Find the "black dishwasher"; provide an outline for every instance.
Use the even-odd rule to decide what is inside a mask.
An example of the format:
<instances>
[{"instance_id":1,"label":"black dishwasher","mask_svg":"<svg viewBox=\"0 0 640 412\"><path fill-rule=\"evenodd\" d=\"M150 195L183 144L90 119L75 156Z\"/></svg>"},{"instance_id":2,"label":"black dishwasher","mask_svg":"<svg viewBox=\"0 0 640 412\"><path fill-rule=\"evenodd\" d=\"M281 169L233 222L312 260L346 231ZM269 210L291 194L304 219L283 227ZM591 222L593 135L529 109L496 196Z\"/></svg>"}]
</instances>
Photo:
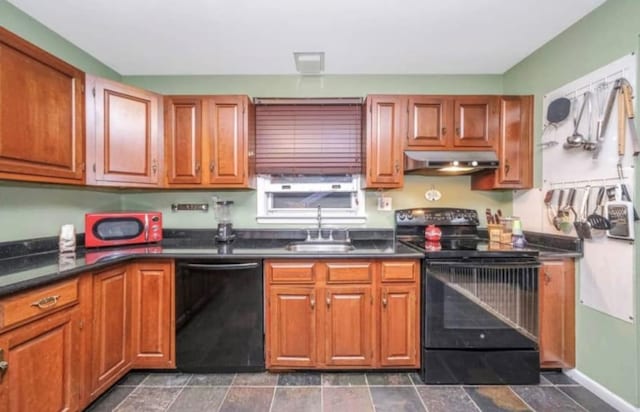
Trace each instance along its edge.
<instances>
[{"instance_id":1,"label":"black dishwasher","mask_svg":"<svg viewBox=\"0 0 640 412\"><path fill-rule=\"evenodd\" d=\"M251 371L261 371L265 369L264 350L263 287L262 264L260 260L176 260L176 280L175 284L176 296L176 368L183 372L201 373Z\"/></svg>"}]
</instances>

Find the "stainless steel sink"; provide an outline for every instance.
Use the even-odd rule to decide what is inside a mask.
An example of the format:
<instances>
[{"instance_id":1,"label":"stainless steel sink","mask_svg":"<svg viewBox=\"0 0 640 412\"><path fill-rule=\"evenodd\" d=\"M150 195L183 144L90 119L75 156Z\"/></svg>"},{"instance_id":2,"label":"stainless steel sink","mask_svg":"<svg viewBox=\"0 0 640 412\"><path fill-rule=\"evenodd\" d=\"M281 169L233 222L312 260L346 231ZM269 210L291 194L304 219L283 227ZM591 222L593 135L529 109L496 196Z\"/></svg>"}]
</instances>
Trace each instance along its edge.
<instances>
[{"instance_id":1,"label":"stainless steel sink","mask_svg":"<svg viewBox=\"0 0 640 412\"><path fill-rule=\"evenodd\" d=\"M351 251L355 249L351 243L341 242L316 242L311 241L307 242L295 242L289 243L286 247L287 250L297 252L346 252Z\"/></svg>"}]
</instances>

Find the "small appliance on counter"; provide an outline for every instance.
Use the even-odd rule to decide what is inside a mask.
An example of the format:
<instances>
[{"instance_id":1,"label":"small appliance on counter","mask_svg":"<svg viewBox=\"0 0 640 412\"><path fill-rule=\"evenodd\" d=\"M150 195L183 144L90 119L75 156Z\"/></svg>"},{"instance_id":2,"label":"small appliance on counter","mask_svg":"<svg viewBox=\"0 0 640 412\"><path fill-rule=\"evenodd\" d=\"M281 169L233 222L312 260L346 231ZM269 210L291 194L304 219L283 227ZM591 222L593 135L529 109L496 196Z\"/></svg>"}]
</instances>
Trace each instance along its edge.
<instances>
[{"instance_id":1,"label":"small appliance on counter","mask_svg":"<svg viewBox=\"0 0 640 412\"><path fill-rule=\"evenodd\" d=\"M231 220L231 210L234 203L233 201L227 201L216 201L216 217L218 221L217 232L216 237L216 241L223 242L230 242L235 238L235 234L233 232L233 226Z\"/></svg>"},{"instance_id":2,"label":"small appliance on counter","mask_svg":"<svg viewBox=\"0 0 640 412\"><path fill-rule=\"evenodd\" d=\"M85 214L85 244L86 248L97 247L139 244L158 242L163 239L162 212L128 212L94 212Z\"/></svg>"}]
</instances>

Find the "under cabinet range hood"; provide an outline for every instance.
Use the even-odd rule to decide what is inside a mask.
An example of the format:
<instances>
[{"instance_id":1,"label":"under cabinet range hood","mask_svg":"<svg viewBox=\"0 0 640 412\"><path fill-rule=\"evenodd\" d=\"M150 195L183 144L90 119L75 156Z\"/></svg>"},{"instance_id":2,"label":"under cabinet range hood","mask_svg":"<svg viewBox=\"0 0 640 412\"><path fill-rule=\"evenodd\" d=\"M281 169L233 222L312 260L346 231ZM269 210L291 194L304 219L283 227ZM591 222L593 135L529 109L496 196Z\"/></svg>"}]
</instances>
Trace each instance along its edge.
<instances>
[{"instance_id":1,"label":"under cabinet range hood","mask_svg":"<svg viewBox=\"0 0 640 412\"><path fill-rule=\"evenodd\" d=\"M433 175L442 175L440 176L470 174L485 170L497 168L499 164L497 154L493 151L459 151L404 151L404 170L405 174Z\"/></svg>"}]
</instances>

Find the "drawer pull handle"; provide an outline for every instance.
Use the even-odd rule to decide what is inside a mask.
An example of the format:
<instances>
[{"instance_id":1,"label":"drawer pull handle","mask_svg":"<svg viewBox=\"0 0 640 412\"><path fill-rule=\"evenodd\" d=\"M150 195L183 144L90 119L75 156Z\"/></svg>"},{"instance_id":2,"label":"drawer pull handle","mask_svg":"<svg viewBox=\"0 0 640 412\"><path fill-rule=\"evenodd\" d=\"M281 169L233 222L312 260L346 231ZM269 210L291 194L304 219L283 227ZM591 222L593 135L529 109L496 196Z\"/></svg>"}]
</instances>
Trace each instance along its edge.
<instances>
[{"instance_id":1,"label":"drawer pull handle","mask_svg":"<svg viewBox=\"0 0 640 412\"><path fill-rule=\"evenodd\" d=\"M45 309L56 305L58 300L60 297L60 295L54 295L56 296L51 296L43 298L36 302L34 302L30 305L37 307L41 309Z\"/></svg>"}]
</instances>

